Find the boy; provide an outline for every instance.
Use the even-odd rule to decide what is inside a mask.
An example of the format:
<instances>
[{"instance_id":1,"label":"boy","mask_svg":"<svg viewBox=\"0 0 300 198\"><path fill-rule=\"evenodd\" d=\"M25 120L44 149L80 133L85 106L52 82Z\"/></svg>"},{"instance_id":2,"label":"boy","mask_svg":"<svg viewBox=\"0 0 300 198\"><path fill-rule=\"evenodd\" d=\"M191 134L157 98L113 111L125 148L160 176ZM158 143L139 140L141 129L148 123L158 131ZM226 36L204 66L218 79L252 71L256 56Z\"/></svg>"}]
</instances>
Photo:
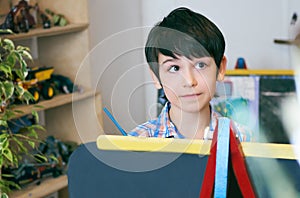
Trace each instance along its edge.
<instances>
[{"instance_id":1,"label":"boy","mask_svg":"<svg viewBox=\"0 0 300 198\"><path fill-rule=\"evenodd\" d=\"M222 81L225 74L227 61L224 55L225 47L225 41L221 32L215 24L201 14L192 11L186 8L178 8L174 10L150 31L145 48L145 53L147 61L150 67L150 72L157 89L163 89L168 101L157 119L149 121L137 127L128 134L134 136L157 137L163 137L207 139L211 139L216 123L217 114L211 110L210 101L215 94L216 84L216 80Z\"/></svg>"}]
</instances>

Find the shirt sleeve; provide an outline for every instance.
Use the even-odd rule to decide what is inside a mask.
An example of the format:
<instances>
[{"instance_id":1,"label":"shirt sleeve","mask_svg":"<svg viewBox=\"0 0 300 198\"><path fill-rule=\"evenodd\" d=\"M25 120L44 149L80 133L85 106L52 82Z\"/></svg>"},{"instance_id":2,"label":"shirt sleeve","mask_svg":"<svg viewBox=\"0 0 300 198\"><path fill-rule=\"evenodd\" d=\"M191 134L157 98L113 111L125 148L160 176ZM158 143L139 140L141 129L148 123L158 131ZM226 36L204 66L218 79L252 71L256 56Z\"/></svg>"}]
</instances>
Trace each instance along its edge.
<instances>
[{"instance_id":1,"label":"shirt sleeve","mask_svg":"<svg viewBox=\"0 0 300 198\"><path fill-rule=\"evenodd\" d=\"M151 128L149 126L149 122L146 122L146 123L139 125L129 132L128 133L129 136L147 137L151 137Z\"/></svg>"}]
</instances>

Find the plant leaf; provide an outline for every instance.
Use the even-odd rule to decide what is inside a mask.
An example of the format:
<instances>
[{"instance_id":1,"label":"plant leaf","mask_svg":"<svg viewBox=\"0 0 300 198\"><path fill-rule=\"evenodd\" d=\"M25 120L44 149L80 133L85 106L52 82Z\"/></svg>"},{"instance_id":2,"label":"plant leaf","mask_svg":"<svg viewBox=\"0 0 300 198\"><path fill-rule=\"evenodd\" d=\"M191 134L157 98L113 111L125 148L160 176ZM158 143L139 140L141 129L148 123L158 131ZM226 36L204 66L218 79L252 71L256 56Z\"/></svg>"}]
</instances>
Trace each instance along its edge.
<instances>
[{"instance_id":1,"label":"plant leaf","mask_svg":"<svg viewBox=\"0 0 300 198\"><path fill-rule=\"evenodd\" d=\"M9 147L9 142L7 138L3 138L5 139L2 139L2 149L3 151Z\"/></svg>"},{"instance_id":2,"label":"plant leaf","mask_svg":"<svg viewBox=\"0 0 300 198\"><path fill-rule=\"evenodd\" d=\"M48 161L47 157L43 156L45 155L38 154L34 154L34 157L40 162L47 162Z\"/></svg>"},{"instance_id":3,"label":"plant leaf","mask_svg":"<svg viewBox=\"0 0 300 198\"><path fill-rule=\"evenodd\" d=\"M6 58L6 62L10 68L13 68L15 66L16 62L15 56L14 53L10 53Z\"/></svg>"},{"instance_id":4,"label":"plant leaf","mask_svg":"<svg viewBox=\"0 0 300 198\"><path fill-rule=\"evenodd\" d=\"M18 46L15 48L19 51L26 51L30 52L30 48L28 47L19 45L20 46Z\"/></svg>"},{"instance_id":5,"label":"plant leaf","mask_svg":"<svg viewBox=\"0 0 300 198\"><path fill-rule=\"evenodd\" d=\"M26 77L28 73L27 66L27 64L25 60L21 60L20 62L21 66L21 71L22 71L24 76Z\"/></svg>"},{"instance_id":6,"label":"plant leaf","mask_svg":"<svg viewBox=\"0 0 300 198\"><path fill-rule=\"evenodd\" d=\"M7 81L6 80L3 84L5 91L5 97L7 98L11 98L13 96L14 90L14 86L13 82Z\"/></svg>"},{"instance_id":7,"label":"plant leaf","mask_svg":"<svg viewBox=\"0 0 300 198\"><path fill-rule=\"evenodd\" d=\"M28 141L27 143L34 149L36 144L35 143L34 141Z\"/></svg>"},{"instance_id":8,"label":"plant leaf","mask_svg":"<svg viewBox=\"0 0 300 198\"><path fill-rule=\"evenodd\" d=\"M0 126L8 127L8 124L6 120L2 119L0 119Z\"/></svg>"},{"instance_id":9,"label":"plant leaf","mask_svg":"<svg viewBox=\"0 0 300 198\"><path fill-rule=\"evenodd\" d=\"M14 50L12 53L14 55L18 61L19 61L23 60L23 58L21 54L17 51Z\"/></svg>"},{"instance_id":10,"label":"plant leaf","mask_svg":"<svg viewBox=\"0 0 300 198\"><path fill-rule=\"evenodd\" d=\"M38 109L44 108L44 106L35 104L34 107L36 108L40 108Z\"/></svg>"},{"instance_id":11,"label":"plant leaf","mask_svg":"<svg viewBox=\"0 0 300 198\"><path fill-rule=\"evenodd\" d=\"M38 139L38 135L35 130L30 130L28 136L28 137L32 137L36 139Z\"/></svg>"},{"instance_id":12,"label":"plant leaf","mask_svg":"<svg viewBox=\"0 0 300 198\"><path fill-rule=\"evenodd\" d=\"M23 73L20 69L16 69L18 70L15 70L15 72L17 75L21 80L21 81L25 80L25 77Z\"/></svg>"},{"instance_id":13,"label":"plant leaf","mask_svg":"<svg viewBox=\"0 0 300 198\"><path fill-rule=\"evenodd\" d=\"M23 57L27 58L28 59L32 60L32 57L30 53L29 54L29 49L28 48L26 49L27 48L22 48L20 52L22 53Z\"/></svg>"},{"instance_id":14,"label":"plant leaf","mask_svg":"<svg viewBox=\"0 0 300 198\"><path fill-rule=\"evenodd\" d=\"M10 178L15 177L11 174L2 174L1 176L3 177Z\"/></svg>"},{"instance_id":15,"label":"plant leaf","mask_svg":"<svg viewBox=\"0 0 300 198\"><path fill-rule=\"evenodd\" d=\"M23 111L19 110L15 109L17 110L14 110L15 113L20 114L25 113Z\"/></svg>"},{"instance_id":16,"label":"plant leaf","mask_svg":"<svg viewBox=\"0 0 300 198\"><path fill-rule=\"evenodd\" d=\"M25 91L23 87L18 85L16 85L15 88L16 95L19 97L22 97Z\"/></svg>"},{"instance_id":17,"label":"plant leaf","mask_svg":"<svg viewBox=\"0 0 300 198\"><path fill-rule=\"evenodd\" d=\"M32 125L35 129L44 130L46 129L42 126L37 124L33 125Z\"/></svg>"},{"instance_id":18,"label":"plant leaf","mask_svg":"<svg viewBox=\"0 0 300 198\"><path fill-rule=\"evenodd\" d=\"M56 158L58 157L55 157L52 153L50 156L50 160L51 159L56 162L58 162L60 161Z\"/></svg>"},{"instance_id":19,"label":"plant leaf","mask_svg":"<svg viewBox=\"0 0 300 198\"><path fill-rule=\"evenodd\" d=\"M12 30L8 29L0 29L0 33L9 34L14 34L14 32ZM0 40L1 42L1 37Z\"/></svg>"},{"instance_id":20,"label":"plant leaf","mask_svg":"<svg viewBox=\"0 0 300 198\"><path fill-rule=\"evenodd\" d=\"M9 196L5 193L1 193L1 198L9 198Z\"/></svg>"},{"instance_id":21,"label":"plant leaf","mask_svg":"<svg viewBox=\"0 0 300 198\"><path fill-rule=\"evenodd\" d=\"M2 96L3 96L5 92L5 88L4 87L3 82L0 81L0 95L2 100Z\"/></svg>"},{"instance_id":22,"label":"plant leaf","mask_svg":"<svg viewBox=\"0 0 300 198\"><path fill-rule=\"evenodd\" d=\"M38 111L32 111L32 116L33 114L34 120L37 122L35 123L39 123L39 116L37 112Z\"/></svg>"},{"instance_id":23,"label":"plant leaf","mask_svg":"<svg viewBox=\"0 0 300 198\"><path fill-rule=\"evenodd\" d=\"M1 139L0 144L3 143L4 140L8 138L9 134L5 133L1 133L3 134L0 134L0 141Z\"/></svg>"},{"instance_id":24,"label":"plant leaf","mask_svg":"<svg viewBox=\"0 0 300 198\"><path fill-rule=\"evenodd\" d=\"M3 155L2 155L2 151L0 156L0 166L2 167L3 166ZM0 150L1 151L1 150Z\"/></svg>"},{"instance_id":25,"label":"plant leaf","mask_svg":"<svg viewBox=\"0 0 300 198\"><path fill-rule=\"evenodd\" d=\"M15 46L12 40L8 39L5 39L3 40L4 44L9 48L7 49L11 51L15 49Z\"/></svg>"},{"instance_id":26,"label":"plant leaf","mask_svg":"<svg viewBox=\"0 0 300 198\"><path fill-rule=\"evenodd\" d=\"M18 147L18 149L22 152L26 152L27 150L28 149L24 146L23 142L18 139L19 138L13 137L13 140L17 143Z\"/></svg>"},{"instance_id":27,"label":"plant leaf","mask_svg":"<svg viewBox=\"0 0 300 198\"><path fill-rule=\"evenodd\" d=\"M12 76L12 72L11 67L6 64L0 64L0 71L4 72L6 76L7 77L11 77Z\"/></svg>"},{"instance_id":28,"label":"plant leaf","mask_svg":"<svg viewBox=\"0 0 300 198\"><path fill-rule=\"evenodd\" d=\"M26 102L28 105L30 100L34 100L34 99L33 95L28 91L26 89L22 97L22 99L26 101Z\"/></svg>"},{"instance_id":29,"label":"plant leaf","mask_svg":"<svg viewBox=\"0 0 300 198\"><path fill-rule=\"evenodd\" d=\"M3 149L3 154L7 160L8 160L13 163L14 162L13 158L14 160L13 155L10 149L5 149L4 151Z\"/></svg>"}]
</instances>

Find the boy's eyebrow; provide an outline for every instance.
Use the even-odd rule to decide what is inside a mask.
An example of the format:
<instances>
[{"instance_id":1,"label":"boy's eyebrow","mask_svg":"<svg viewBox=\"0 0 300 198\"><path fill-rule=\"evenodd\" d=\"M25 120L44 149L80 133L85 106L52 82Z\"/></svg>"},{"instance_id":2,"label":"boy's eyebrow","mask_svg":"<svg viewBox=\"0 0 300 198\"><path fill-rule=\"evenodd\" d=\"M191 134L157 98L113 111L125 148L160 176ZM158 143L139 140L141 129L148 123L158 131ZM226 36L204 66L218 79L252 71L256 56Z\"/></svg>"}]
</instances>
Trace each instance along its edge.
<instances>
[{"instance_id":1,"label":"boy's eyebrow","mask_svg":"<svg viewBox=\"0 0 300 198\"><path fill-rule=\"evenodd\" d=\"M161 63L161 65L166 63L170 61L173 61L174 59L175 58L170 58L166 60Z\"/></svg>"}]
</instances>

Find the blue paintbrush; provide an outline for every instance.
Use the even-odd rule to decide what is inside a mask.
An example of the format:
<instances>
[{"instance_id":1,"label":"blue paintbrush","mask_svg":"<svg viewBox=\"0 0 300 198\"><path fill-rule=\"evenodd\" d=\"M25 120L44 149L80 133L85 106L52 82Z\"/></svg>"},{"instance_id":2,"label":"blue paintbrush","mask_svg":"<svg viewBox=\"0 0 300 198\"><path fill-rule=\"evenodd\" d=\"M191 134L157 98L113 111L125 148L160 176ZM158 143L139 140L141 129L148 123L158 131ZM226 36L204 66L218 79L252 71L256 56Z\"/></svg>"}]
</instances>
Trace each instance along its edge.
<instances>
[{"instance_id":1,"label":"blue paintbrush","mask_svg":"<svg viewBox=\"0 0 300 198\"><path fill-rule=\"evenodd\" d=\"M106 114L116 126L118 129L122 134L122 135L127 136L127 134L122 128L116 120L112 115L107 108L103 108L103 109Z\"/></svg>"}]
</instances>

